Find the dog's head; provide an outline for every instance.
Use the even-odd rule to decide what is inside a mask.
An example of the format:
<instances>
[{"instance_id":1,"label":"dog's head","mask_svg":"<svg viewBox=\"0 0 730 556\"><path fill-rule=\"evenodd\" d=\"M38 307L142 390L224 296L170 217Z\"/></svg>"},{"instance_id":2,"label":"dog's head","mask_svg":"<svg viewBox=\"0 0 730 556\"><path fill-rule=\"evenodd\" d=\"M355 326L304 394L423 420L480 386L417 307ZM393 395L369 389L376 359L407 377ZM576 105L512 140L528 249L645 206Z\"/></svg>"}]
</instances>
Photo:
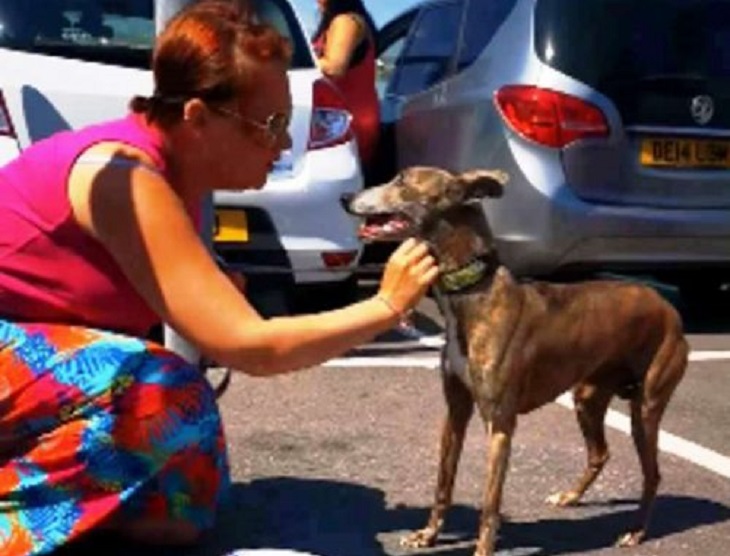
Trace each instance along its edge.
<instances>
[{"instance_id":1,"label":"dog's head","mask_svg":"<svg viewBox=\"0 0 730 556\"><path fill-rule=\"evenodd\" d=\"M405 168L390 182L364 190L349 200L346 206L350 213L366 218L360 229L360 236L367 241L400 240L410 237L423 237L426 227L441 216L455 208L484 197L501 197L508 176L502 171L474 169L457 174L438 168L421 166Z\"/></svg>"}]
</instances>

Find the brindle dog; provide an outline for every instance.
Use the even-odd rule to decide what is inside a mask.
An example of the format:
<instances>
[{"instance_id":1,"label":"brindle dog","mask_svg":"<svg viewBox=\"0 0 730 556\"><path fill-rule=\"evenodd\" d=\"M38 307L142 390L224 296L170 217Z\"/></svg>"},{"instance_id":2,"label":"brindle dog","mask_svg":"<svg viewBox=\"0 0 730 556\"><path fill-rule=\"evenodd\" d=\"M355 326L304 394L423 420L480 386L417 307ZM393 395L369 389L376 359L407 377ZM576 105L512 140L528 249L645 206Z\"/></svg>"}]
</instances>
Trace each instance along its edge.
<instances>
[{"instance_id":1,"label":"brindle dog","mask_svg":"<svg viewBox=\"0 0 730 556\"><path fill-rule=\"evenodd\" d=\"M660 420L674 390L682 378L688 361L688 346L677 311L650 287L617 281L588 281L574 284L518 283L499 262L489 227L478 200L485 196L500 197L508 177L502 172L475 170L456 175L433 167L412 167L403 171L387 184L365 190L347 202L350 213L368 218L360 233L367 240L396 239L414 236L427 240L440 266L440 280L434 291L445 320L446 344L442 353L442 376L447 412L441 438L440 458L435 501L426 527L402 539L406 547L434 546L452 497L453 484L467 426L475 404L491 434L482 512L475 555L492 556L499 522L500 504L517 417L551 401L572 387L577 418L587 446L587 467L572 489L549 497L547 502L560 507L577 503L610 458L604 431L605 414L614 394L630 400L632 432L643 475L643 493L634 524L618 540L619 546L634 546L644 539L660 479L657 457Z\"/></svg>"}]
</instances>

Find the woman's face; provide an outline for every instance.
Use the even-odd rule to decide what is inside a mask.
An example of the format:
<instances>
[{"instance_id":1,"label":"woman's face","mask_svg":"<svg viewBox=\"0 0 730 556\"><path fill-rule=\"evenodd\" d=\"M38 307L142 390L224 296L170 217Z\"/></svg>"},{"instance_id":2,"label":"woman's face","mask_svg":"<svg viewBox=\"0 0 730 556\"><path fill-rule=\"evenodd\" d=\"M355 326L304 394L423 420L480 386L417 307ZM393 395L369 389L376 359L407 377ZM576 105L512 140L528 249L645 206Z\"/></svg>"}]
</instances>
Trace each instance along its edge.
<instances>
[{"instance_id":1,"label":"woman's face","mask_svg":"<svg viewBox=\"0 0 730 556\"><path fill-rule=\"evenodd\" d=\"M259 65L254 71L251 81L256 83L255 89L248 92L239 102L223 107L219 110L211 109L211 117L219 119L218 136L213 139L217 152L211 164L217 167L213 169L220 176L218 188L231 189L259 189L265 184L269 173L283 151L292 147L288 129L288 122L291 115L292 105L287 74L284 65L268 63Z\"/></svg>"}]
</instances>

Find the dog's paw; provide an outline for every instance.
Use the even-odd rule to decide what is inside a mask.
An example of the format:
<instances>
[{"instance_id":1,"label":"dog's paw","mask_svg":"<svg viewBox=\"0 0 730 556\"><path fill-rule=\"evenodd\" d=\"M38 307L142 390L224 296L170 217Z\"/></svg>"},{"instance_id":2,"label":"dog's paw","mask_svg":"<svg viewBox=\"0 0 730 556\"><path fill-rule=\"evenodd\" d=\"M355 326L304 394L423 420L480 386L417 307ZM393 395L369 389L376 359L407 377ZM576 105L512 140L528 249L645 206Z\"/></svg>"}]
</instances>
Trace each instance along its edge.
<instances>
[{"instance_id":1,"label":"dog's paw","mask_svg":"<svg viewBox=\"0 0 730 556\"><path fill-rule=\"evenodd\" d=\"M576 505L580 499L580 495L575 492L571 491L565 492L559 492L554 494L547 497L545 501L546 503L555 507L566 507Z\"/></svg>"},{"instance_id":2,"label":"dog's paw","mask_svg":"<svg viewBox=\"0 0 730 556\"><path fill-rule=\"evenodd\" d=\"M623 535L617 540L616 545L618 547L634 547L638 545L642 542L645 535L644 530L635 531L629 532Z\"/></svg>"},{"instance_id":3,"label":"dog's paw","mask_svg":"<svg viewBox=\"0 0 730 556\"><path fill-rule=\"evenodd\" d=\"M438 533L435 529L428 527L403 536L400 541L401 547L414 548L426 548L434 546Z\"/></svg>"}]
</instances>

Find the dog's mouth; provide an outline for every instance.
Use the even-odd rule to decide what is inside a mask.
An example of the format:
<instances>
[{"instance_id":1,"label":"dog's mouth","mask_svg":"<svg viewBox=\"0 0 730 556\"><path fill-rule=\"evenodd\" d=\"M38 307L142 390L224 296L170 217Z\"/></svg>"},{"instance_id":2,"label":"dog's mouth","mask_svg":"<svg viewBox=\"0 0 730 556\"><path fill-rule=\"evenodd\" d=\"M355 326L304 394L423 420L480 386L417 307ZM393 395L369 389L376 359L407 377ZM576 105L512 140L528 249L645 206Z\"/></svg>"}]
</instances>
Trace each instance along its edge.
<instances>
[{"instance_id":1,"label":"dog's mouth","mask_svg":"<svg viewBox=\"0 0 730 556\"><path fill-rule=\"evenodd\" d=\"M400 240L409 237L413 228L413 221L405 215L400 213L390 213L388 214L379 214L366 216L364 221L359 228L359 237L366 241Z\"/></svg>"}]
</instances>

